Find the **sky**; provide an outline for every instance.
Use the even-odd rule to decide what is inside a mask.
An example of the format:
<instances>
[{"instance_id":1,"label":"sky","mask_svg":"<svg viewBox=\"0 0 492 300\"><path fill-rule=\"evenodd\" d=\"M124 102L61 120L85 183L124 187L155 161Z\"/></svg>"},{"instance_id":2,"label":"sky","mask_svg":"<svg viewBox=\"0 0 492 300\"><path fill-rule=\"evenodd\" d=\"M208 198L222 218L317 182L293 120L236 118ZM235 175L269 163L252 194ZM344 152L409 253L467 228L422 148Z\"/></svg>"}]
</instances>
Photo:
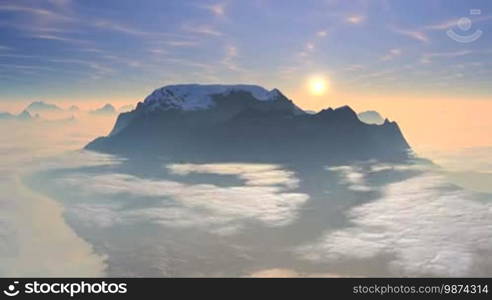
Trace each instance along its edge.
<instances>
[{"instance_id":1,"label":"sky","mask_svg":"<svg viewBox=\"0 0 492 300\"><path fill-rule=\"evenodd\" d=\"M478 1L432 0L425 1L383 0L321 0L293 1L255 0L247 1L73 0L0 0L0 110L19 110L30 101L42 100L68 106L74 103L93 107L102 103L137 103L157 87L179 83L248 83L261 85L269 89L278 88L303 108L314 110L348 104L358 111L374 109L399 123L411 144L441 148L485 147L492 145L490 113L492 106L492 67L492 3L486 0ZM322 84L322 92L312 88L312 81Z\"/></svg>"}]
</instances>

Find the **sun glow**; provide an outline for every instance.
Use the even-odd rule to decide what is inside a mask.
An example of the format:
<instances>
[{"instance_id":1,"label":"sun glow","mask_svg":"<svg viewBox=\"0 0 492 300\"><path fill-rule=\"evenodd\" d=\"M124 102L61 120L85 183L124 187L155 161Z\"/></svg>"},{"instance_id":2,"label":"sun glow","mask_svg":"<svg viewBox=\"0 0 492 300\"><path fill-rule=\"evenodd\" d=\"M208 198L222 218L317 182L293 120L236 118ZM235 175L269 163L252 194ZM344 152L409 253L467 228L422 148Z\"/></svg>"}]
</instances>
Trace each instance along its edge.
<instances>
[{"instance_id":1,"label":"sun glow","mask_svg":"<svg viewBox=\"0 0 492 300\"><path fill-rule=\"evenodd\" d=\"M327 80L325 78L321 77L313 77L309 79L308 83L308 87L311 94L316 95L321 95L325 94L328 90L329 88L329 84Z\"/></svg>"}]
</instances>

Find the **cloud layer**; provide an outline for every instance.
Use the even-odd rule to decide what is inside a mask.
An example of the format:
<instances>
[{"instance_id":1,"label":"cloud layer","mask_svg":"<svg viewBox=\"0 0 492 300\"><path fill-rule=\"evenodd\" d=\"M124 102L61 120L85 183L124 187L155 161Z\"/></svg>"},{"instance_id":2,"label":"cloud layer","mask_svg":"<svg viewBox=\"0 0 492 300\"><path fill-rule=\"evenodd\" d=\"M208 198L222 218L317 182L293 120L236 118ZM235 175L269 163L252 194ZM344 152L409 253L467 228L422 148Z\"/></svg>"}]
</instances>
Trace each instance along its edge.
<instances>
[{"instance_id":1,"label":"cloud layer","mask_svg":"<svg viewBox=\"0 0 492 300\"><path fill-rule=\"evenodd\" d=\"M298 179L290 172L271 165L229 164L206 164L204 165L169 165L169 169L176 174L185 175L193 172L237 176L245 181L246 185L236 186L220 186L212 184L189 184L176 181L147 179L126 174L117 173L98 175L74 174L59 180L61 185L67 185L93 197L100 197L106 195L119 195L160 199L159 204L149 207L140 207L130 210L123 210L120 203L114 201L95 204L88 203L75 205L70 212L88 225L103 226L111 226L117 223L148 221L172 227L195 227L208 228L212 231L225 234L237 230L243 221L258 221L267 226L284 226L294 221L300 208L309 198L306 194L291 192L297 185Z\"/></svg>"},{"instance_id":2,"label":"cloud layer","mask_svg":"<svg viewBox=\"0 0 492 300\"><path fill-rule=\"evenodd\" d=\"M388 269L389 273L399 276L482 276L491 272L490 258L492 251L492 203L475 200L476 196L468 192L451 187L445 181L443 177L429 173L388 185L383 190L383 198L357 207L348 212L354 226L343 229L329 232L317 242L298 249L298 253L306 260L325 262L344 260L369 260L381 255L390 259Z\"/></svg>"},{"instance_id":3,"label":"cloud layer","mask_svg":"<svg viewBox=\"0 0 492 300\"><path fill-rule=\"evenodd\" d=\"M30 277L74 276L97 277L106 275L106 256L95 253L91 245L81 238L68 226L63 217L63 207L52 199L28 189L24 184L24 177L35 170L50 168L108 165L114 162L109 156L83 152L71 153L64 155L59 154L69 149L73 150L74 145L78 145L85 136L91 130L90 126L84 127L85 132L78 131L74 134L72 125L54 127L46 123L39 122L35 124L2 123L0 127L0 152L2 156L0 163L0 276L5 277L25 276Z\"/></svg>"}]
</instances>

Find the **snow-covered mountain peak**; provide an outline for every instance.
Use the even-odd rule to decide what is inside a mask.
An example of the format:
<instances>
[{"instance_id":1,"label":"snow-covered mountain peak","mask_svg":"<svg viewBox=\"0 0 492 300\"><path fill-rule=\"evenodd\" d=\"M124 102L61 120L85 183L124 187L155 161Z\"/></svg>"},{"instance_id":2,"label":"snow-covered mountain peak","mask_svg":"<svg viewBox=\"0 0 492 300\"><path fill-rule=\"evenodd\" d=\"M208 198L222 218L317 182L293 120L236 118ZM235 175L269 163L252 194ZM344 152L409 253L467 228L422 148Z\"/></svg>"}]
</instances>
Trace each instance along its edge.
<instances>
[{"instance_id":1,"label":"snow-covered mountain peak","mask_svg":"<svg viewBox=\"0 0 492 300\"><path fill-rule=\"evenodd\" d=\"M282 94L276 89L269 91L260 86L252 85L211 85L189 84L183 84L181 85L170 85L157 89L145 99L143 105L149 110L160 109L165 110L170 109L193 110L199 110L206 109L214 105L213 96L218 95L222 95L226 96L231 93L236 92L249 92L253 97L259 101L272 101L278 98Z\"/></svg>"}]
</instances>

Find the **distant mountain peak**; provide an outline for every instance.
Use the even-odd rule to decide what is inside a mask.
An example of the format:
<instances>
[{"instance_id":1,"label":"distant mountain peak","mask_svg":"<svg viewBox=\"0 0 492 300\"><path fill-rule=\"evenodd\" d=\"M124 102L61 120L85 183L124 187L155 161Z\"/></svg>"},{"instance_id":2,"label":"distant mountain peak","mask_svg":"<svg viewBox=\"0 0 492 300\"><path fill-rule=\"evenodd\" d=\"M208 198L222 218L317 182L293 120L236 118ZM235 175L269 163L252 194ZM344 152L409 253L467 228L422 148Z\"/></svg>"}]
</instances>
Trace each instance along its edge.
<instances>
[{"instance_id":1,"label":"distant mountain peak","mask_svg":"<svg viewBox=\"0 0 492 300\"><path fill-rule=\"evenodd\" d=\"M352 114L356 114L354 110L349 106L348 105L344 105L344 106L339 107L334 110L334 111L348 113Z\"/></svg>"},{"instance_id":2,"label":"distant mountain peak","mask_svg":"<svg viewBox=\"0 0 492 300\"><path fill-rule=\"evenodd\" d=\"M31 119L32 117L30 113L26 110L22 111L17 117L20 119L25 119L23 120Z\"/></svg>"},{"instance_id":3,"label":"distant mountain peak","mask_svg":"<svg viewBox=\"0 0 492 300\"><path fill-rule=\"evenodd\" d=\"M317 113L329 113L335 111L330 107L326 109L323 109Z\"/></svg>"},{"instance_id":4,"label":"distant mountain peak","mask_svg":"<svg viewBox=\"0 0 492 300\"><path fill-rule=\"evenodd\" d=\"M349 106L345 105L334 109L330 108L332 107L325 109L321 110L316 116L332 120L339 119L349 120L351 121L358 120L357 115L353 109Z\"/></svg>"},{"instance_id":5,"label":"distant mountain peak","mask_svg":"<svg viewBox=\"0 0 492 300\"><path fill-rule=\"evenodd\" d=\"M33 102L27 106L25 110L32 112L35 111L58 111L63 110L56 105L44 102L45 101L35 101Z\"/></svg>"},{"instance_id":6,"label":"distant mountain peak","mask_svg":"<svg viewBox=\"0 0 492 300\"><path fill-rule=\"evenodd\" d=\"M115 109L113 105L109 104L105 104L102 108L103 109L109 110L113 110Z\"/></svg>"},{"instance_id":7,"label":"distant mountain peak","mask_svg":"<svg viewBox=\"0 0 492 300\"><path fill-rule=\"evenodd\" d=\"M91 114L100 115L111 114L115 114L116 112L116 110L114 106L108 103L109 104L106 104L100 108L97 109L90 112Z\"/></svg>"},{"instance_id":8,"label":"distant mountain peak","mask_svg":"<svg viewBox=\"0 0 492 300\"><path fill-rule=\"evenodd\" d=\"M12 120L25 121L29 121L37 119L39 119L39 115L37 114L33 117L27 110L23 110L20 114L16 115L6 112L0 112L0 120Z\"/></svg>"},{"instance_id":9,"label":"distant mountain peak","mask_svg":"<svg viewBox=\"0 0 492 300\"><path fill-rule=\"evenodd\" d=\"M121 106L118 110L118 112L122 113L124 112L128 112L134 109L134 106L132 105L125 105Z\"/></svg>"},{"instance_id":10,"label":"distant mountain peak","mask_svg":"<svg viewBox=\"0 0 492 300\"><path fill-rule=\"evenodd\" d=\"M373 124L380 125L385 123L385 121L381 115L376 111L372 110L368 110L370 111L365 111L358 114L358 118L363 122L369 124Z\"/></svg>"},{"instance_id":11,"label":"distant mountain peak","mask_svg":"<svg viewBox=\"0 0 492 300\"><path fill-rule=\"evenodd\" d=\"M223 85L215 84L211 85L193 84L182 84L178 85L169 85L157 89L144 100L143 106L150 110L158 109L163 110L175 109L187 111L202 110L212 107L215 103L213 97L217 95L221 95L226 96L232 93L239 92L243 92L251 94L257 101L273 101L280 97L284 97L282 93L277 89L269 91L260 86L254 85L239 84L235 85Z\"/></svg>"},{"instance_id":12,"label":"distant mountain peak","mask_svg":"<svg viewBox=\"0 0 492 300\"><path fill-rule=\"evenodd\" d=\"M68 109L68 111L75 112L80 110L80 109L79 107L75 105L71 105Z\"/></svg>"}]
</instances>

